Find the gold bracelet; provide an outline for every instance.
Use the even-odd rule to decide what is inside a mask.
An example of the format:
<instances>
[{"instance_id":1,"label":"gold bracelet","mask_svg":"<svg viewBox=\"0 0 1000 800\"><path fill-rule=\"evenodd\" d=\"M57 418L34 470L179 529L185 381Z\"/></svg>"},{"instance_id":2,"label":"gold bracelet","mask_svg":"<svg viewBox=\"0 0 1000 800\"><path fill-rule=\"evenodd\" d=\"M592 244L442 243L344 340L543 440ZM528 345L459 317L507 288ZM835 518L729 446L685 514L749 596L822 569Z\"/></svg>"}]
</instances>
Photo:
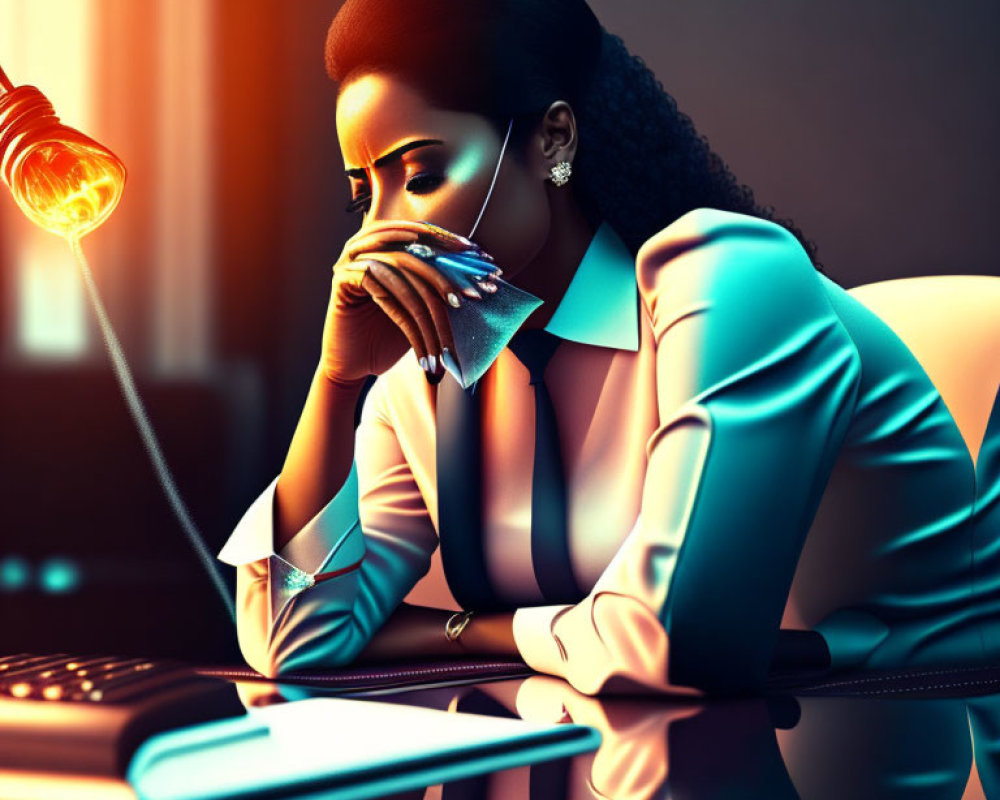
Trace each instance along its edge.
<instances>
[{"instance_id":1,"label":"gold bracelet","mask_svg":"<svg viewBox=\"0 0 1000 800\"><path fill-rule=\"evenodd\" d=\"M448 641L456 641L470 621L474 611L469 610L467 611L457 612L448 619L445 626L445 635Z\"/></svg>"}]
</instances>

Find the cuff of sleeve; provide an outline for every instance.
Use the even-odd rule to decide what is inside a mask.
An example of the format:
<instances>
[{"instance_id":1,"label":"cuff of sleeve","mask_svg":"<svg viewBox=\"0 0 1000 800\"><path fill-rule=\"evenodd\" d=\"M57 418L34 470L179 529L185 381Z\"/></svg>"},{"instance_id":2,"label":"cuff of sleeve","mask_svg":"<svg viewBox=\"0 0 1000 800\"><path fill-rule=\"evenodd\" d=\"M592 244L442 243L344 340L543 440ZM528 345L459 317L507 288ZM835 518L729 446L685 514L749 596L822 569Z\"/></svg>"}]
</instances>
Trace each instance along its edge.
<instances>
[{"instance_id":1,"label":"cuff of sleeve","mask_svg":"<svg viewBox=\"0 0 1000 800\"><path fill-rule=\"evenodd\" d=\"M276 476L265 489L252 503L243 516L217 556L220 561L234 566L238 566L265 558L273 555L273 522L272 513L274 492L278 478Z\"/></svg>"},{"instance_id":2,"label":"cuff of sleeve","mask_svg":"<svg viewBox=\"0 0 1000 800\"><path fill-rule=\"evenodd\" d=\"M552 626L561 613L574 606L567 604L517 608L513 616L513 634L517 648L523 660L535 671L563 677L565 661L558 644L552 632Z\"/></svg>"},{"instance_id":3,"label":"cuff of sleeve","mask_svg":"<svg viewBox=\"0 0 1000 800\"><path fill-rule=\"evenodd\" d=\"M317 573L338 547L348 540L347 534L358 525L359 513L357 467L355 461L345 482L337 493L279 552L275 553L273 515L274 493L278 478L276 477L246 511L217 557L222 562L237 566L276 555L298 570L311 574Z\"/></svg>"}]
</instances>

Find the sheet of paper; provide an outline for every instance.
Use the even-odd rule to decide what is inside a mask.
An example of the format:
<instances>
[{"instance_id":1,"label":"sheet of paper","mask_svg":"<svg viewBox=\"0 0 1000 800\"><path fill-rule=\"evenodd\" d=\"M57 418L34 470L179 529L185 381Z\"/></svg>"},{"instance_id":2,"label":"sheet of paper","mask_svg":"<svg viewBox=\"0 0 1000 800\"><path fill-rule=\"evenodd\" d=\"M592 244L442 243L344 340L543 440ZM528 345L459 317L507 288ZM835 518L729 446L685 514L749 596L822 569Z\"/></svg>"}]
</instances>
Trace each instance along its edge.
<instances>
[{"instance_id":1,"label":"sheet of paper","mask_svg":"<svg viewBox=\"0 0 1000 800\"><path fill-rule=\"evenodd\" d=\"M483 300L464 299L459 309L448 306L447 310L458 358L452 358L446 353L443 360L445 367L463 388L468 388L486 372L520 327L533 311L544 303L541 299L501 279L494 279L498 289L495 294L484 293Z\"/></svg>"},{"instance_id":2,"label":"sheet of paper","mask_svg":"<svg viewBox=\"0 0 1000 800\"><path fill-rule=\"evenodd\" d=\"M571 724L547 724L374 701L343 698L314 698L250 709L246 718L214 722L162 734L146 742L135 755L127 776L140 797L158 799L236 797L243 790L310 784L330 790L329 797L368 797L460 779L474 773L508 768L597 749L601 735L590 727Z\"/></svg>"}]
</instances>

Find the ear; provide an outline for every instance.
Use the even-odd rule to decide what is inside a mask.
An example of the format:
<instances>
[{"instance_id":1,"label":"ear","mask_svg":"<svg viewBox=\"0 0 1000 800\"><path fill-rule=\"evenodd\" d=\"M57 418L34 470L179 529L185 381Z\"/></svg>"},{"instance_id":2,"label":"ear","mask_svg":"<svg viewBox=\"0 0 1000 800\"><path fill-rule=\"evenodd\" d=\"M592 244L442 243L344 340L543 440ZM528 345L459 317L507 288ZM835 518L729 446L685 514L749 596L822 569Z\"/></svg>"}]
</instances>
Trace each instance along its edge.
<instances>
[{"instance_id":1,"label":"ear","mask_svg":"<svg viewBox=\"0 0 1000 800\"><path fill-rule=\"evenodd\" d=\"M558 100L552 103L543 116L539 126L538 138L539 146L539 163L544 177L548 177L550 168L560 161L574 161L578 143L577 126L574 113L570 105L566 101Z\"/></svg>"}]
</instances>

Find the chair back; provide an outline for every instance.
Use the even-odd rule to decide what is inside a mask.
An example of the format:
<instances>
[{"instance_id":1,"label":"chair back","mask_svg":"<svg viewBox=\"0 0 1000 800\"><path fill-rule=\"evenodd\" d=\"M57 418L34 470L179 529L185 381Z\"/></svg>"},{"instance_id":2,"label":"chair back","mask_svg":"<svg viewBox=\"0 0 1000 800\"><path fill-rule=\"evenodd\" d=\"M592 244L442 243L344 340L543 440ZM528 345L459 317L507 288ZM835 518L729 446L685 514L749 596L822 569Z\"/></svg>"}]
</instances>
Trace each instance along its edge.
<instances>
[{"instance_id":1,"label":"chair back","mask_svg":"<svg viewBox=\"0 0 1000 800\"><path fill-rule=\"evenodd\" d=\"M891 327L912 352L935 385L956 422L975 464L1000 387L1000 277L984 275L941 275L889 280L855 287L848 292L871 310Z\"/></svg>"}]
</instances>

